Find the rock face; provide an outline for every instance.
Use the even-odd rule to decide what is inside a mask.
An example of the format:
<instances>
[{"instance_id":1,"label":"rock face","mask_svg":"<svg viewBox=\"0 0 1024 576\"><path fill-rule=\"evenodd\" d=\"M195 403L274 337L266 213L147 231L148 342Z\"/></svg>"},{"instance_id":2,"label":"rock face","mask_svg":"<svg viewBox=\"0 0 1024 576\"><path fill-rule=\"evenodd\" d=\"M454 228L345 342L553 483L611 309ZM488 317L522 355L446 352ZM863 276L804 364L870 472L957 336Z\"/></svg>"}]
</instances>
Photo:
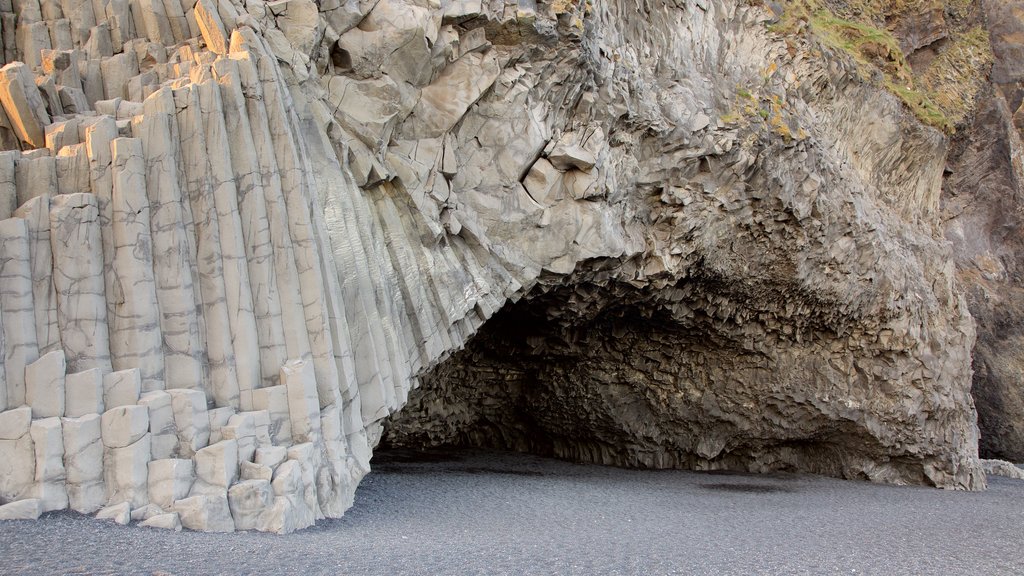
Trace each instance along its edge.
<instances>
[{"instance_id":1,"label":"rock face","mask_svg":"<svg viewBox=\"0 0 1024 576\"><path fill-rule=\"evenodd\" d=\"M976 401L981 431L980 449L986 456L1018 462L1024 461L1024 317L1024 238L1022 234L1024 197L1024 112L1021 107L1024 94L1024 71L1018 39L1024 28L1020 2L990 0L982 3L989 23L995 61L992 72L993 86L982 95L974 121L955 143L948 162L951 173L946 182L943 206L946 236L953 244L958 277L965 290L971 312L977 323L978 342L974 350L973 394Z\"/></svg>"},{"instance_id":2,"label":"rock face","mask_svg":"<svg viewBox=\"0 0 1024 576\"><path fill-rule=\"evenodd\" d=\"M781 33L772 9L725 0L480 3L424 0L124 2L0 2L4 63L0 80L0 225L0 337L0 504L13 519L63 507L166 529L292 531L344 513L379 441L416 446L457 443L522 449L617 465L801 471L965 490L985 487L970 381L975 331L941 227L943 174L949 138L917 120L897 97L864 77L858 63L809 37ZM905 28L914 48L941 40L941 13Z\"/></svg>"}]
</instances>

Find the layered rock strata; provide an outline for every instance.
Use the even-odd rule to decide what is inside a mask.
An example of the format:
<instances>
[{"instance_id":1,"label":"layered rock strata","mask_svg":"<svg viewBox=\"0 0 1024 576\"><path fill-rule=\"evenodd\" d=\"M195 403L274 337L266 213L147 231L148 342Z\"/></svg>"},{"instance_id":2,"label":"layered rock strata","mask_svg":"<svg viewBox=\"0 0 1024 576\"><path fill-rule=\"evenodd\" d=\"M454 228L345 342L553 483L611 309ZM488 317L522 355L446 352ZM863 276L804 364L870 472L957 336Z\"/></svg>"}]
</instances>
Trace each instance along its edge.
<instances>
[{"instance_id":1,"label":"layered rock strata","mask_svg":"<svg viewBox=\"0 0 1024 576\"><path fill-rule=\"evenodd\" d=\"M0 415L0 515L24 517L66 507L124 523L221 531L246 528L284 533L345 512L389 416L410 404L387 432L391 443L474 441L617 464L763 470L794 469L884 481L973 489L984 487L969 381L973 328L937 222L946 138L916 121L896 98L861 78L853 63L806 40L786 40L771 30L769 9L727 2L494 2L141 0L1 1L4 66L0 75L0 218L0 318L4 345Z\"/></svg>"}]
</instances>

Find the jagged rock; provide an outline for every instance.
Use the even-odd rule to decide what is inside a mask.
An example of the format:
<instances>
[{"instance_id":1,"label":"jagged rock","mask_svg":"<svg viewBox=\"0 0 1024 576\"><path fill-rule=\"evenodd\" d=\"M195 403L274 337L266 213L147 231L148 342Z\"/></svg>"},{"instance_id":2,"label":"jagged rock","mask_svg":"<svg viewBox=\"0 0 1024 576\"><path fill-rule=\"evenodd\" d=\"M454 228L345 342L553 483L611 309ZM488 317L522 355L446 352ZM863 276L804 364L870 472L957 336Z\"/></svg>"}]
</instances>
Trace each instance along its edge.
<instances>
[{"instance_id":1,"label":"jagged rock","mask_svg":"<svg viewBox=\"0 0 1024 576\"><path fill-rule=\"evenodd\" d=\"M315 516L313 512L308 506L304 496L304 488L302 482L302 466L294 460L288 460L277 469L272 485L274 495L273 506L261 516L258 530L283 534L288 533L311 526L315 521Z\"/></svg>"},{"instance_id":2,"label":"jagged rock","mask_svg":"<svg viewBox=\"0 0 1024 576\"><path fill-rule=\"evenodd\" d=\"M216 54L228 54L228 38L215 3L211 0L199 0L194 7L195 18L208 48Z\"/></svg>"},{"instance_id":3,"label":"jagged rock","mask_svg":"<svg viewBox=\"0 0 1024 576\"><path fill-rule=\"evenodd\" d=\"M237 457L240 465L253 460L257 446L257 439L254 412L246 412L230 416L228 423L221 429L222 438L237 441Z\"/></svg>"},{"instance_id":4,"label":"jagged rock","mask_svg":"<svg viewBox=\"0 0 1024 576\"><path fill-rule=\"evenodd\" d=\"M431 138L441 136L458 122L466 112L497 79L500 73L500 68L494 51L485 53L472 52L463 56L445 68L433 82L422 90L420 98L402 129L403 137L409 139Z\"/></svg>"},{"instance_id":5,"label":"jagged rock","mask_svg":"<svg viewBox=\"0 0 1024 576\"><path fill-rule=\"evenodd\" d=\"M547 159L541 158L535 162L524 180L523 184L530 196L540 205L546 207L551 206L564 197L564 187L563 172L557 169Z\"/></svg>"},{"instance_id":6,"label":"jagged rock","mask_svg":"<svg viewBox=\"0 0 1024 576\"><path fill-rule=\"evenodd\" d=\"M41 148L45 146L45 127L49 124L50 119L28 67L20 62L10 62L0 69L0 105L2 105L8 121L19 139L29 147ZM37 58L40 52L33 51ZM45 34L45 23L42 29Z\"/></svg>"},{"instance_id":7,"label":"jagged rock","mask_svg":"<svg viewBox=\"0 0 1024 576\"><path fill-rule=\"evenodd\" d=\"M209 443L214 444L223 440L222 430L228 423L229 419L236 413L233 407L225 407L208 410L208 418L210 422L210 438Z\"/></svg>"}]
</instances>

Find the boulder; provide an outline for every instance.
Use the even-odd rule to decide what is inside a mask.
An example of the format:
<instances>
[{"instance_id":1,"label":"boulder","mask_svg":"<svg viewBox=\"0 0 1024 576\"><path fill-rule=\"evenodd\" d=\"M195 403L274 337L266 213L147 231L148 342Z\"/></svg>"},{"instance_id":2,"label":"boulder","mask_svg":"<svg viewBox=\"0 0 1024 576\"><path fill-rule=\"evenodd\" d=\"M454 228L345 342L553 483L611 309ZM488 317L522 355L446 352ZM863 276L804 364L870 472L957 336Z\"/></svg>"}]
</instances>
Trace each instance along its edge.
<instances>
[{"instance_id":1,"label":"boulder","mask_svg":"<svg viewBox=\"0 0 1024 576\"><path fill-rule=\"evenodd\" d=\"M0 506L0 520L34 520L38 519L42 512L42 500L31 498L8 503Z\"/></svg>"},{"instance_id":2,"label":"boulder","mask_svg":"<svg viewBox=\"0 0 1024 576\"><path fill-rule=\"evenodd\" d=\"M165 510L171 509L175 501L186 498L189 494L196 479L194 462L190 459L161 459L148 462L148 494L151 502Z\"/></svg>"},{"instance_id":3,"label":"boulder","mask_svg":"<svg viewBox=\"0 0 1024 576\"><path fill-rule=\"evenodd\" d=\"M102 520L111 520L120 525L128 525L131 520L131 505L127 502L121 502L119 503L105 507L97 512L95 518Z\"/></svg>"},{"instance_id":4,"label":"boulder","mask_svg":"<svg viewBox=\"0 0 1024 576\"><path fill-rule=\"evenodd\" d=\"M142 527L166 529L176 531L181 531L182 527L178 513L168 513L159 515L153 516L140 522L139 526Z\"/></svg>"}]
</instances>

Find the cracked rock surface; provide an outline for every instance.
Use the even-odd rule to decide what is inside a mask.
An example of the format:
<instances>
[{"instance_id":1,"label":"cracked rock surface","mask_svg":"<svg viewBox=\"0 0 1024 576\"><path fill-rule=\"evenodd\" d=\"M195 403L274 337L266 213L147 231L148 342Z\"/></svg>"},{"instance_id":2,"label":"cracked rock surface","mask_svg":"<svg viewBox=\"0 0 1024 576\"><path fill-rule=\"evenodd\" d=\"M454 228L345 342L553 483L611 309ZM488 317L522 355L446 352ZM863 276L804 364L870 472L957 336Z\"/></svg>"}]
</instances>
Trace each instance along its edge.
<instances>
[{"instance_id":1,"label":"cracked rock surface","mask_svg":"<svg viewBox=\"0 0 1024 576\"><path fill-rule=\"evenodd\" d=\"M964 250L951 237L943 186L947 150L972 149L925 125L849 56L809 36L782 34L774 7L729 0L574 1L294 0L105 1L0 0L3 67L0 71L0 361L0 505L33 500L8 511L19 518L62 507L167 529L292 531L345 513L376 445L482 444L627 466L807 471L845 477L963 489L985 488L970 378L975 329L962 288ZM944 36L935 14L899 29L909 51L932 45Z\"/></svg>"}]
</instances>

